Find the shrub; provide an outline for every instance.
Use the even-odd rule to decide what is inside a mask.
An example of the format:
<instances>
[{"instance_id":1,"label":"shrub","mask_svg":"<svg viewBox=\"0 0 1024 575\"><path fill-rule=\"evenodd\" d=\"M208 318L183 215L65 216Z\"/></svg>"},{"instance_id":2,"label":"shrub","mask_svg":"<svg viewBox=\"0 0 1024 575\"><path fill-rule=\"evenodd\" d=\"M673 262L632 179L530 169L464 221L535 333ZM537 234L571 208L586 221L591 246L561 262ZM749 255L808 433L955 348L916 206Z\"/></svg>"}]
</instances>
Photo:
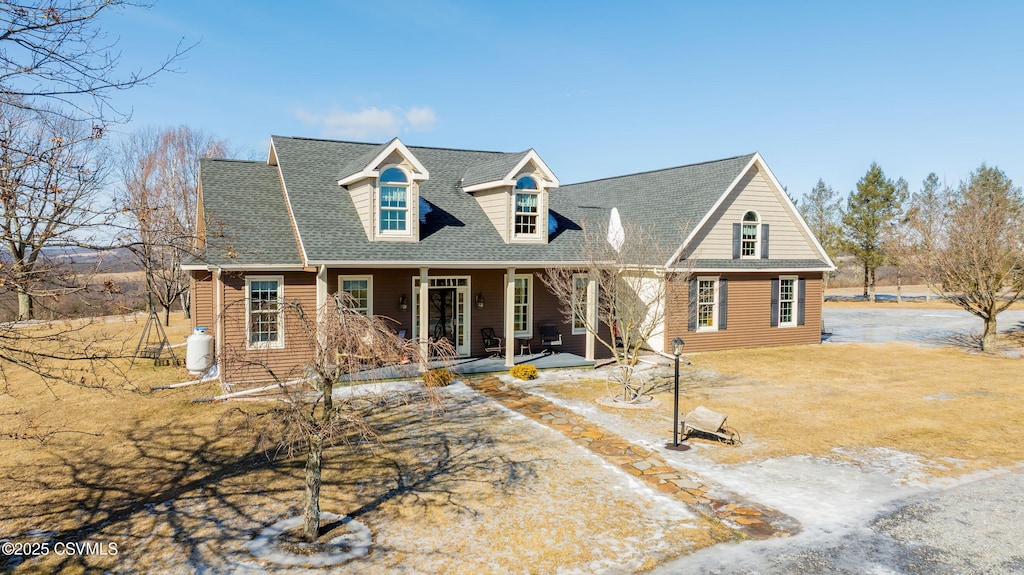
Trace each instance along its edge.
<instances>
[{"instance_id":1,"label":"shrub","mask_svg":"<svg viewBox=\"0 0 1024 575\"><path fill-rule=\"evenodd\" d=\"M427 371L423 376L425 385L432 387L443 387L449 385L454 379L454 375L448 369L442 368L438 368Z\"/></svg>"},{"instance_id":2,"label":"shrub","mask_svg":"<svg viewBox=\"0 0 1024 575\"><path fill-rule=\"evenodd\" d=\"M513 377L523 380L530 380L538 378L538 370L534 365L528 364L523 364L521 365L516 365L510 369L509 374Z\"/></svg>"}]
</instances>

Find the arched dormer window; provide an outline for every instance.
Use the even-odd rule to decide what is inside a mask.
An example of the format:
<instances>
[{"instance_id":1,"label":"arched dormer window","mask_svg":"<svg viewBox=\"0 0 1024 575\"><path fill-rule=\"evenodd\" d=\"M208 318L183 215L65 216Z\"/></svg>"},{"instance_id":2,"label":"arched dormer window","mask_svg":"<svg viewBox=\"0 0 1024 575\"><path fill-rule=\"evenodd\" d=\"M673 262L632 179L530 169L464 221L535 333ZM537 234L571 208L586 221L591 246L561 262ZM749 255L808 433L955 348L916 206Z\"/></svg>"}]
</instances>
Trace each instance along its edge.
<instances>
[{"instance_id":1,"label":"arched dormer window","mask_svg":"<svg viewBox=\"0 0 1024 575\"><path fill-rule=\"evenodd\" d=\"M741 246L740 255L744 258L755 258L759 257L759 246L760 240L759 227L759 217L757 213L753 211L748 211L743 216L741 236Z\"/></svg>"},{"instance_id":2,"label":"arched dormer window","mask_svg":"<svg viewBox=\"0 0 1024 575\"><path fill-rule=\"evenodd\" d=\"M540 191L535 179L530 176L523 176L518 179L515 186L514 225L514 235L519 237L528 236L532 237L538 235L539 199Z\"/></svg>"},{"instance_id":3,"label":"arched dormer window","mask_svg":"<svg viewBox=\"0 0 1024 575\"><path fill-rule=\"evenodd\" d=\"M384 234L407 234L410 228L408 219L409 211L409 180L405 172L398 168L393 167L384 170L379 177L379 193L378 197L379 223L379 233Z\"/></svg>"}]
</instances>

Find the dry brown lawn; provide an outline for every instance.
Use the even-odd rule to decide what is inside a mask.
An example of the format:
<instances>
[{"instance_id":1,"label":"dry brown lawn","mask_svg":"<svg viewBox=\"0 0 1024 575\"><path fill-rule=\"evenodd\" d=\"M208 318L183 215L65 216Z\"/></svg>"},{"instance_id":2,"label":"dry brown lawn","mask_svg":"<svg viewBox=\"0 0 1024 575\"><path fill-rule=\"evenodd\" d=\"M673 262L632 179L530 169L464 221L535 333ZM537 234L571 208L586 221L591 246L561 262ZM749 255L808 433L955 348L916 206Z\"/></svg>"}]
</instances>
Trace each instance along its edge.
<instances>
[{"instance_id":1,"label":"dry brown lawn","mask_svg":"<svg viewBox=\"0 0 1024 575\"><path fill-rule=\"evenodd\" d=\"M263 527L299 512L303 489L301 461L272 461L254 446L237 410L260 411L265 403L193 404L190 399L218 394L217 384L154 392L149 387L188 379L185 371L140 360L127 381L115 379L115 370L93 376L108 386L106 390L53 383L49 387L23 373L10 379L10 395L0 396L0 413L21 412L2 419L3 433L22 434L27 425L45 440L4 440L0 464L0 539L117 542L118 556L69 557L51 556L7 565L16 573L79 573L97 569L118 572L191 572L203 567L217 571L271 569L248 557L243 545ZM328 451L321 504L324 510L353 515L372 529L375 543L370 557L344 568L353 573L391 573L413 565L420 572L476 573L551 572L566 566L589 572L609 569L636 570L734 536L732 530L700 518L678 502L656 493L555 432L498 406L455 385L439 413L415 398L378 415L373 422L382 440L350 449L340 445ZM88 326L112 348L133 348L144 318ZM172 325L171 338L180 342L188 327L180 318Z\"/></svg>"},{"instance_id":2,"label":"dry brown lawn","mask_svg":"<svg viewBox=\"0 0 1024 575\"><path fill-rule=\"evenodd\" d=\"M124 380L114 370L93 374L87 384L103 383L105 389L43 384L24 373L10 373L9 394L0 395L0 446L0 539L117 542L117 557L48 557L6 566L16 573L84 572L97 569L118 572L191 572L203 566L213 571L272 569L247 557L243 544L266 525L299 512L302 493L301 461L269 461L243 429L239 409L257 411L266 407L258 402L194 404L189 399L218 394L217 384L154 392L148 387L187 379L185 371L141 361ZM419 572L476 573L641 571L672 557L734 537L729 528L697 518L681 505L648 489L560 434L456 386L448 390L444 412L414 398L375 417L381 442L328 450L322 509L354 516L372 529L375 544L369 557L339 569L351 573L389 573L411 568ZM745 441L739 448L710 445L700 453L726 464L803 454L837 458L880 447L919 455L935 477L1019 464L1024 456L1015 439L1024 433L1024 362L951 349L893 345L822 345L695 354L683 374L682 411L701 404L726 413ZM671 437L668 409L657 412L619 411L604 414L641 435ZM133 350L144 316L88 325L109 347ZM576 379L545 385L544 393L587 403L607 392L603 383ZM178 317L169 332L173 343L183 341L188 324ZM657 394L665 406L671 405L670 386L663 382ZM27 431L44 439L10 439Z\"/></svg>"},{"instance_id":3,"label":"dry brown lawn","mask_svg":"<svg viewBox=\"0 0 1024 575\"><path fill-rule=\"evenodd\" d=\"M925 474L935 477L963 474L979 470L1014 466L1024 462L1024 450L1015 439L1024 433L1024 360L976 353L954 348L927 348L906 344L832 344L710 352L690 355L693 366L681 369L680 412L685 413L699 404L728 415L727 424L741 433L742 446L704 449L700 452L722 463L732 464L802 454L839 458L862 455L878 449L898 450L920 457ZM671 407L654 412L604 410L608 417L649 436L671 437ZM544 393L588 404L608 392L603 383L580 381L545 388ZM664 407L672 405L671 382L664 379L655 394Z\"/></svg>"}]
</instances>

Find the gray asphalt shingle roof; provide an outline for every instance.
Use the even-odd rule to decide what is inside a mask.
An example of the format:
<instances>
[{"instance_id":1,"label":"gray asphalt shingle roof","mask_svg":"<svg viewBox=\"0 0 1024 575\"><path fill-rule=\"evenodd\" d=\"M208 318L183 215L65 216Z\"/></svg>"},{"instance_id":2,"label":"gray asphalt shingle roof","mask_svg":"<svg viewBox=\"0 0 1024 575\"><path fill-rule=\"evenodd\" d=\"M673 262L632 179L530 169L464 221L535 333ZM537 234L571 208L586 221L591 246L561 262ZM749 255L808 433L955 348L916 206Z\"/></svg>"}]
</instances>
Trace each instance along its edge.
<instances>
[{"instance_id":1,"label":"gray asphalt shingle roof","mask_svg":"<svg viewBox=\"0 0 1024 575\"><path fill-rule=\"evenodd\" d=\"M201 159L200 166L207 233L207 250L198 258L206 263L218 265L243 265L252 264L275 265L302 265L302 257L287 212L287 207L280 185L276 167L262 162L215 159Z\"/></svg>"},{"instance_id":2,"label":"gray asphalt shingle roof","mask_svg":"<svg viewBox=\"0 0 1024 575\"><path fill-rule=\"evenodd\" d=\"M549 210L558 227L546 244L506 244L474 198L461 187L505 177L527 152L509 153L409 146L410 152L428 169L431 178L420 183L420 197L432 208L421 227L419 242L369 242L348 191L336 182L362 169L385 145L379 144L272 136L280 169L263 163L203 160L203 189L207 218L224 223L225 243L230 239L237 255L232 258L210 246L210 263L267 264L303 264L284 198L286 192L308 262L370 262L383 261L435 263L482 262L543 262L576 261L583 225L606 224L612 207L618 208L624 224L642 222L677 247L752 159L750 155L562 186L549 192Z\"/></svg>"},{"instance_id":3,"label":"gray asphalt shingle roof","mask_svg":"<svg viewBox=\"0 0 1024 575\"><path fill-rule=\"evenodd\" d=\"M506 177L529 152L529 150L523 152L502 154L496 158L481 163L472 165L467 168L462 178L462 187L468 187L477 184L496 181L500 180Z\"/></svg>"}]
</instances>

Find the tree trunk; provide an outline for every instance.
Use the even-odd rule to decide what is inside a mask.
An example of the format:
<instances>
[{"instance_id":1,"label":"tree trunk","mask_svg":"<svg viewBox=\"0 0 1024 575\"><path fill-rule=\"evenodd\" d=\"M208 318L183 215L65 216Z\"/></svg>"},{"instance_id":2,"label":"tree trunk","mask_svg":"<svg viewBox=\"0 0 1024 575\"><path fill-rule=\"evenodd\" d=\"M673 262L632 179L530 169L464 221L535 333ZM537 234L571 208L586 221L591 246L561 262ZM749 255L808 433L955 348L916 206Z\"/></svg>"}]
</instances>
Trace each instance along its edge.
<instances>
[{"instance_id":1,"label":"tree trunk","mask_svg":"<svg viewBox=\"0 0 1024 575\"><path fill-rule=\"evenodd\" d=\"M871 303L875 303L875 269L871 268L870 272L869 293Z\"/></svg>"},{"instance_id":2,"label":"tree trunk","mask_svg":"<svg viewBox=\"0 0 1024 575\"><path fill-rule=\"evenodd\" d=\"M863 269L863 300L866 301L868 300L869 270L867 263L865 263Z\"/></svg>"},{"instance_id":3,"label":"tree trunk","mask_svg":"<svg viewBox=\"0 0 1024 575\"><path fill-rule=\"evenodd\" d=\"M22 321L33 319L33 299L31 294L19 291L17 295L18 297L18 306L19 308L17 320Z\"/></svg>"},{"instance_id":4,"label":"tree trunk","mask_svg":"<svg viewBox=\"0 0 1024 575\"><path fill-rule=\"evenodd\" d=\"M168 305L163 307L165 311L164 315L164 327L169 326L170 306Z\"/></svg>"},{"instance_id":5,"label":"tree trunk","mask_svg":"<svg viewBox=\"0 0 1024 575\"><path fill-rule=\"evenodd\" d=\"M900 266L896 266L896 291L897 303L900 304L902 303L902 297L901 274L901 270Z\"/></svg>"},{"instance_id":6,"label":"tree trunk","mask_svg":"<svg viewBox=\"0 0 1024 575\"><path fill-rule=\"evenodd\" d=\"M315 541L319 535L320 514L319 499L322 475L322 465L323 439L317 435L310 438L305 469L306 492L303 507L304 520L303 529L303 537L309 542Z\"/></svg>"},{"instance_id":7,"label":"tree trunk","mask_svg":"<svg viewBox=\"0 0 1024 575\"><path fill-rule=\"evenodd\" d=\"M997 330L997 321L994 314L990 314L989 318L984 318L984 329L981 341L981 349L984 351L995 349Z\"/></svg>"}]
</instances>

